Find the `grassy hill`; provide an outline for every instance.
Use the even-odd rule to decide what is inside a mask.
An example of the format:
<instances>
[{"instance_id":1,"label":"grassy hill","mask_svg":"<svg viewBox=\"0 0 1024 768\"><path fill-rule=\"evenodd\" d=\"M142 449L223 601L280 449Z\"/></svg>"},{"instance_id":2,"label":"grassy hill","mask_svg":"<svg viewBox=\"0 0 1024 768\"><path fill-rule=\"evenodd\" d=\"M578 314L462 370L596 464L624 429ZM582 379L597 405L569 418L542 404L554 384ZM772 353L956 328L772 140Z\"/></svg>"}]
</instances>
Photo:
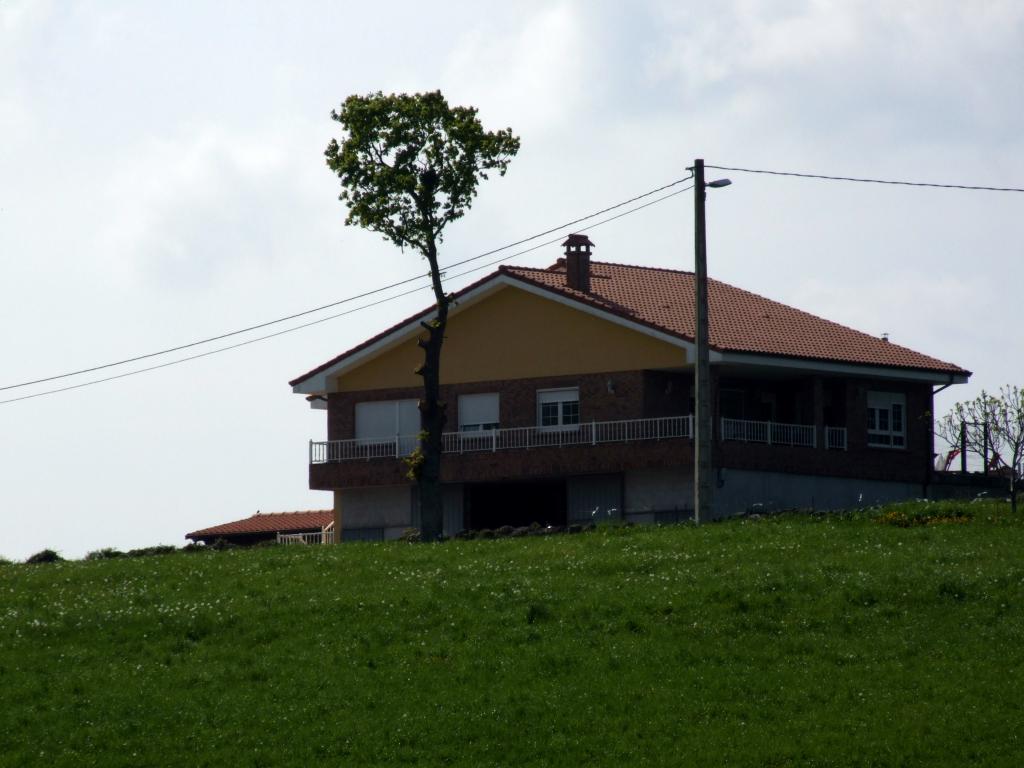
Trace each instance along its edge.
<instances>
[{"instance_id":1,"label":"grassy hill","mask_svg":"<svg viewBox=\"0 0 1024 768\"><path fill-rule=\"evenodd\" d=\"M201 766L353 765L865 765L1019 765L1023 762L1024 524L995 503L828 517L788 516L702 526L610 528L586 534L418 545L356 544L337 547L281 547L40 565L0 564L0 765Z\"/></svg>"}]
</instances>

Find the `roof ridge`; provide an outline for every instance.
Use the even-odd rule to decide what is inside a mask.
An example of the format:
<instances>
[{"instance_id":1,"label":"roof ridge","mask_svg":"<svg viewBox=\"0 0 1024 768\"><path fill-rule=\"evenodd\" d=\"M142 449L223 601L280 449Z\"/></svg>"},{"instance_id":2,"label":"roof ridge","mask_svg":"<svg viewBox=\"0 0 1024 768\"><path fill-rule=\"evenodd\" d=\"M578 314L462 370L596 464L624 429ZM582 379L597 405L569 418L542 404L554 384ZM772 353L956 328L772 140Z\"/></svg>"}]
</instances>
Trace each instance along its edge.
<instances>
[{"instance_id":1,"label":"roof ridge","mask_svg":"<svg viewBox=\"0 0 1024 768\"><path fill-rule=\"evenodd\" d=\"M694 275L693 271L684 270L665 267L640 265L617 262L609 262L590 260L590 266L608 266L625 268L646 271L654 271L688 275ZM542 272L550 272L553 270L564 266L564 259L560 259L561 263L557 262L548 267L535 267L512 265L502 265L501 269L537 271Z\"/></svg>"},{"instance_id":2,"label":"roof ridge","mask_svg":"<svg viewBox=\"0 0 1024 768\"><path fill-rule=\"evenodd\" d=\"M270 512L257 511L252 517L258 516L263 517L271 515L284 515L317 514L333 512L333 509L319 509L315 510L294 510Z\"/></svg>"}]
</instances>

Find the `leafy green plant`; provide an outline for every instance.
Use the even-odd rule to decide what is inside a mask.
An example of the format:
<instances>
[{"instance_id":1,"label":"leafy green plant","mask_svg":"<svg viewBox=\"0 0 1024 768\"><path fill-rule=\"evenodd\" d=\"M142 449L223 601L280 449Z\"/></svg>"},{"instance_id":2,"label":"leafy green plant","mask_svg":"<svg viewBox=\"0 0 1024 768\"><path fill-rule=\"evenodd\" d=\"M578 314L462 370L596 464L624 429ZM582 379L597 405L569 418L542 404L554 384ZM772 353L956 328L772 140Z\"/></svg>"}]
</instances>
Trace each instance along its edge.
<instances>
[{"instance_id":1,"label":"leafy green plant","mask_svg":"<svg viewBox=\"0 0 1024 768\"><path fill-rule=\"evenodd\" d=\"M423 377L423 394L419 406L426 437L420 440L420 451L407 461L410 475L418 484L423 539L431 542L441 536L443 515L440 476L443 428L446 422L445 405L440 399L440 363L451 297L444 292L438 257L446 226L466 215L476 195L479 182L495 171L502 176L521 145L510 129L485 132L474 107L450 106L440 91L422 93L350 95L331 116L344 129L341 141L332 138L325 152L328 167L338 176L342 187L340 199L349 205L345 223L376 231L400 248L413 247L429 264L436 316L420 323L426 335L417 341L425 356L415 373Z\"/></svg>"},{"instance_id":2,"label":"leafy green plant","mask_svg":"<svg viewBox=\"0 0 1024 768\"><path fill-rule=\"evenodd\" d=\"M879 523L905 528L919 526L946 524L968 523L973 519L978 509L969 502L953 501L932 502L925 500L917 500L887 505L878 512L876 518Z\"/></svg>"},{"instance_id":3,"label":"leafy green plant","mask_svg":"<svg viewBox=\"0 0 1024 768\"><path fill-rule=\"evenodd\" d=\"M57 552L51 549L44 549L32 555L25 560L26 564L39 564L59 562L65 560Z\"/></svg>"},{"instance_id":4,"label":"leafy green plant","mask_svg":"<svg viewBox=\"0 0 1024 768\"><path fill-rule=\"evenodd\" d=\"M417 543L421 541L421 531L417 528L406 528L403 532L399 540L408 543Z\"/></svg>"},{"instance_id":5,"label":"leafy green plant","mask_svg":"<svg viewBox=\"0 0 1024 768\"><path fill-rule=\"evenodd\" d=\"M129 550L126 554L129 557L143 557L165 555L174 553L178 551L176 547L172 545L157 545L153 546Z\"/></svg>"},{"instance_id":6,"label":"leafy green plant","mask_svg":"<svg viewBox=\"0 0 1024 768\"><path fill-rule=\"evenodd\" d=\"M951 411L936 424L936 433L952 446L963 446L986 459L991 469L1007 478L1012 513L1016 513L1019 487L1024 475L1024 388L1008 384L993 395L984 390L973 400L956 403Z\"/></svg>"},{"instance_id":7,"label":"leafy green plant","mask_svg":"<svg viewBox=\"0 0 1024 768\"><path fill-rule=\"evenodd\" d=\"M113 559L127 556L123 552L114 548L105 548L97 550L91 551L86 554L85 559L90 561L92 560Z\"/></svg>"}]
</instances>

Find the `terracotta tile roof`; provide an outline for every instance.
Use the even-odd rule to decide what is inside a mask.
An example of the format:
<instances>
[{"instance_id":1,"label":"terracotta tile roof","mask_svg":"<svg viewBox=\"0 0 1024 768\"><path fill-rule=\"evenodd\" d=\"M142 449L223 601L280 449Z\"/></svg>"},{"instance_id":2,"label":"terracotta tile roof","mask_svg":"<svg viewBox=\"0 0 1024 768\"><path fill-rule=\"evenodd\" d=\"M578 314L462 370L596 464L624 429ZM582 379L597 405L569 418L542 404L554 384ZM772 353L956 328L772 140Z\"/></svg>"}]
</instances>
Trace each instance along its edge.
<instances>
[{"instance_id":1,"label":"terracotta tile roof","mask_svg":"<svg viewBox=\"0 0 1024 768\"><path fill-rule=\"evenodd\" d=\"M333 510L316 510L312 511L278 512L274 513L258 513L248 518L218 525L186 534L185 538L194 539L228 535L267 533L287 533L319 530L333 521Z\"/></svg>"},{"instance_id":2,"label":"terracotta tile roof","mask_svg":"<svg viewBox=\"0 0 1024 768\"><path fill-rule=\"evenodd\" d=\"M930 370L963 374L969 373L956 365L928 356L713 279L708 280L709 343L717 350L848 363ZM546 269L503 267L502 272L686 339L694 339L694 275L689 272L597 262L591 262L591 290L589 295L566 287L564 259Z\"/></svg>"},{"instance_id":3,"label":"terracotta tile roof","mask_svg":"<svg viewBox=\"0 0 1024 768\"><path fill-rule=\"evenodd\" d=\"M833 362L914 369L965 375L971 373L960 367L802 311L720 281L709 279L709 331L711 347L718 350ZM694 335L694 277L692 272L591 261L590 293L585 293L566 287L564 258L547 268L505 266L455 294L455 299L501 274L596 307L692 342ZM288 383L293 386L327 369L398 330L424 314L428 309L395 325Z\"/></svg>"}]
</instances>

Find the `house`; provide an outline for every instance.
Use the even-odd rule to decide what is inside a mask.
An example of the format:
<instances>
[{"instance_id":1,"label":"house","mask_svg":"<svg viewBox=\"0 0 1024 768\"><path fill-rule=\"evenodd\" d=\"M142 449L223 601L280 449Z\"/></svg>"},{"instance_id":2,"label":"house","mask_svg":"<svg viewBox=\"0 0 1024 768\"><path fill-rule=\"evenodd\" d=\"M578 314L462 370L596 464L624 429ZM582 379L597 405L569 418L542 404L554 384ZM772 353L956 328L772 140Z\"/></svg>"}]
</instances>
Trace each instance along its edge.
<instances>
[{"instance_id":1,"label":"house","mask_svg":"<svg viewBox=\"0 0 1024 768\"><path fill-rule=\"evenodd\" d=\"M445 533L527 523L563 524L609 518L643 522L680 520L692 516L693 480L694 276L689 272L591 261L592 242L583 234L565 240L565 257L547 269L505 266L455 294L443 354L441 380L448 421L442 470ZM708 283L713 407L714 515L723 516L759 508L838 508L922 495L933 473L932 400L934 389L968 381L969 370L829 321L713 279ZM333 491L336 528L345 540L394 538L418 522L417 494L402 460L416 445L421 379L414 373L423 355L415 343L430 309L399 323L290 382L316 408L326 409L328 441L310 443L310 488Z\"/></svg>"},{"instance_id":2,"label":"house","mask_svg":"<svg viewBox=\"0 0 1024 768\"><path fill-rule=\"evenodd\" d=\"M245 546L267 541L277 541L311 543L333 542L334 510L305 511L266 513L258 512L250 517L187 533L185 537L195 542L210 544L221 539L229 543Z\"/></svg>"}]
</instances>

